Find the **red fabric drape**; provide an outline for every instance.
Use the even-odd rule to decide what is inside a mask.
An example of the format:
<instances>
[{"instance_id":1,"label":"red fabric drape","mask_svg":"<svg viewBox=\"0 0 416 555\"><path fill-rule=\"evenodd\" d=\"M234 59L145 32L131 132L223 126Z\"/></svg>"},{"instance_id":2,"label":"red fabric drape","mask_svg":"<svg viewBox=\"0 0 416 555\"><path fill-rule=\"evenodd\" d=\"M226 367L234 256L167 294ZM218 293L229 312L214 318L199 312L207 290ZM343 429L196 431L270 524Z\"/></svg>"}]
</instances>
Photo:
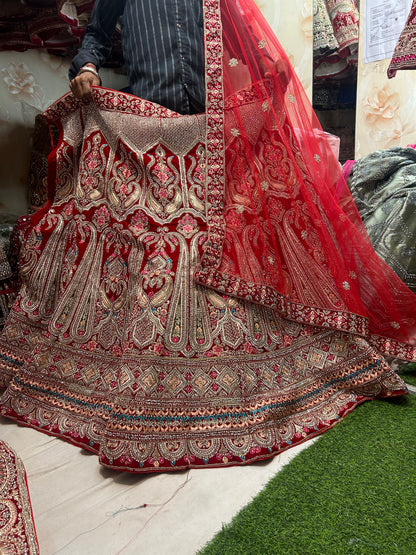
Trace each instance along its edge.
<instances>
[{"instance_id":1,"label":"red fabric drape","mask_svg":"<svg viewBox=\"0 0 416 555\"><path fill-rule=\"evenodd\" d=\"M207 52L207 170L209 239L196 276L197 281L221 291L278 309L283 316L299 322L344 330L365 336L383 353L414 359L416 338L416 297L374 252L354 203L305 92L276 37L252 0L222 0L218 15L218 25L206 28L207 44L212 44L211 33L218 33L218 47Z\"/></svg>"}]
</instances>

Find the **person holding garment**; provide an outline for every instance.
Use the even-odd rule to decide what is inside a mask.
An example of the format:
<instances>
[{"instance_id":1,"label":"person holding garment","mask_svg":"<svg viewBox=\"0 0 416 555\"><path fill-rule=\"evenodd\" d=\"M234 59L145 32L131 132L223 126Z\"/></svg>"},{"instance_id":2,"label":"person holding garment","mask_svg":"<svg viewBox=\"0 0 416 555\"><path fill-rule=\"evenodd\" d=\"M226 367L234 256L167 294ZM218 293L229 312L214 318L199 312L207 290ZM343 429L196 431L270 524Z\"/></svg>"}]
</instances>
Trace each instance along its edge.
<instances>
[{"instance_id":1,"label":"person holding garment","mask_svg":"<svg viewBox=\"0 0 416 555\"><path fill-rule=\"evenodd\" d=\"M49 161L49 201L32 219L24 235L20 263L23 284L0 341L0 407L6 416L95 452L103 466L140 473L244 464L270 457L329 428L364 400L406 394L406 386L389 366L385 356L416 360L416 297L374 252L356 208L305 93L280 44L252 0L173 0L113 2L98 0L82 48L71 68L71 91L45 111L44 117L60 129L60 139ZM132 95L99 87L98 71L109 52L111 32L121 15L123 47Z\"/></svg>"}]
</instances>

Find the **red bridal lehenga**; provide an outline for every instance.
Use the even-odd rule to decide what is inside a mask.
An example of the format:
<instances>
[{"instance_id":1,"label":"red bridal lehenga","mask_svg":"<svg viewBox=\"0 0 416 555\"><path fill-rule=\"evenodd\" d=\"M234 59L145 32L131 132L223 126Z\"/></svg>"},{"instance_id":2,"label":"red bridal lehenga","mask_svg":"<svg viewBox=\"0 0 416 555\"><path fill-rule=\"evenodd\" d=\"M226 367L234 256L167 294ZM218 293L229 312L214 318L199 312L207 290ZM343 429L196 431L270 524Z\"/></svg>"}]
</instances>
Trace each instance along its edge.
<instances>
[{"instance_id":1,"label":"red bridal lehenga","mask_svg":"<svg viewBox=\"0 0 416 555\"><path fill-rule=\"evenodd\" d=\"M99 454L101 464L117 469L142 472L242 464L266 458L329 428L365 399L405 394L405 386L384 360L383 354L415 361L416 298L375 254L335 161L330 157L312 109L280 46L253 3L249 0L231 1L205 0L206 114L185 117L140 98L101 88L94 89L91 102L78 101L69 93L45 111L45 118L60 129L59 141L49 160L49 202L30 221L23 233L20 266L22 285L1 339L1 410L6 416ZM279 75L274 75L270 60L280 60Z\"/></svg>"}]
</instances>

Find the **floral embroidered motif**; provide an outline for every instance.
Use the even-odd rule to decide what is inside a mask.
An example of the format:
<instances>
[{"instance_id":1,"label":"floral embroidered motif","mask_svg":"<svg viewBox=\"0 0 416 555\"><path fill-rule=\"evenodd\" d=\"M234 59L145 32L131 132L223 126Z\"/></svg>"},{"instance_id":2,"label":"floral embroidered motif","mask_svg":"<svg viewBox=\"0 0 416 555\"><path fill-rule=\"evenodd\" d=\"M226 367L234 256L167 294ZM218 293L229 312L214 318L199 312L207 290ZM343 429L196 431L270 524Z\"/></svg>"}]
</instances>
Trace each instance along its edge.
<instances>
[{"instance_id":1,"label":"floral embroidered motif","mask_svg":"<svg viewBox=\"0 0 416 555\"><path fill-rule=\"evenodd\" d=\"M199 230L196 219L192 218L188 213L179 221L177 228L179 232L183 234L186 238L190 238Z\"/></svg>"},{"instance_id":2,"label":"floral embroidered motif","mask_svg":"<svg viewBox=\"0 0 416 555\"><path fill-rule=\"evenodd\" d=\"M109 223L110 219L110 214L106 206L102 206L93 214L92 218L97 227L100 231Z\"/></svg>"}]
</instances>

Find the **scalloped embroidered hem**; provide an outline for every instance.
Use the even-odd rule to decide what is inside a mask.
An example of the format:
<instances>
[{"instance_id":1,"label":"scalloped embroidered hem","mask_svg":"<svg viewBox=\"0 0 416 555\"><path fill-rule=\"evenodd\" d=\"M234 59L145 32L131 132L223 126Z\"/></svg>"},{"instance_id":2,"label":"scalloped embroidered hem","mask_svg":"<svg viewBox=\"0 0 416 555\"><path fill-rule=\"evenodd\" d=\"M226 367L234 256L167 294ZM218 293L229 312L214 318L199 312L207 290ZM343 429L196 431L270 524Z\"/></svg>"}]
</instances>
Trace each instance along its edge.
<instances>
[{"instance_id":1,"label":"scalloped embroidered hem","mask_svg":"<svg viewBox=\"0 0 416 555\"><path fill-rule=\"evenodd\" d=\"M348 371L328 373L320 383L299 383L282 391L280 395L257 396L252 401L238 406L225 402L223 406L213 403L209 409L206 402L191 410L184 401L159 403L156 408L149 402L140 408L129 403L129 408L86 399L79 395L71 395L40 386L39 380L15 378L1 398L1 411L4 416L49 435L55 436L98 455L100 464L117 470L133 472L161 472L191 468L206 468L244 465L272 457L331 428L362 402L375 398L399 396L406 393L406 386L392 371L386 370L385 365L374 362L360 368L356 366ZM353 392L350 387L362 393Z\"/></svg>"}]
</instances>

